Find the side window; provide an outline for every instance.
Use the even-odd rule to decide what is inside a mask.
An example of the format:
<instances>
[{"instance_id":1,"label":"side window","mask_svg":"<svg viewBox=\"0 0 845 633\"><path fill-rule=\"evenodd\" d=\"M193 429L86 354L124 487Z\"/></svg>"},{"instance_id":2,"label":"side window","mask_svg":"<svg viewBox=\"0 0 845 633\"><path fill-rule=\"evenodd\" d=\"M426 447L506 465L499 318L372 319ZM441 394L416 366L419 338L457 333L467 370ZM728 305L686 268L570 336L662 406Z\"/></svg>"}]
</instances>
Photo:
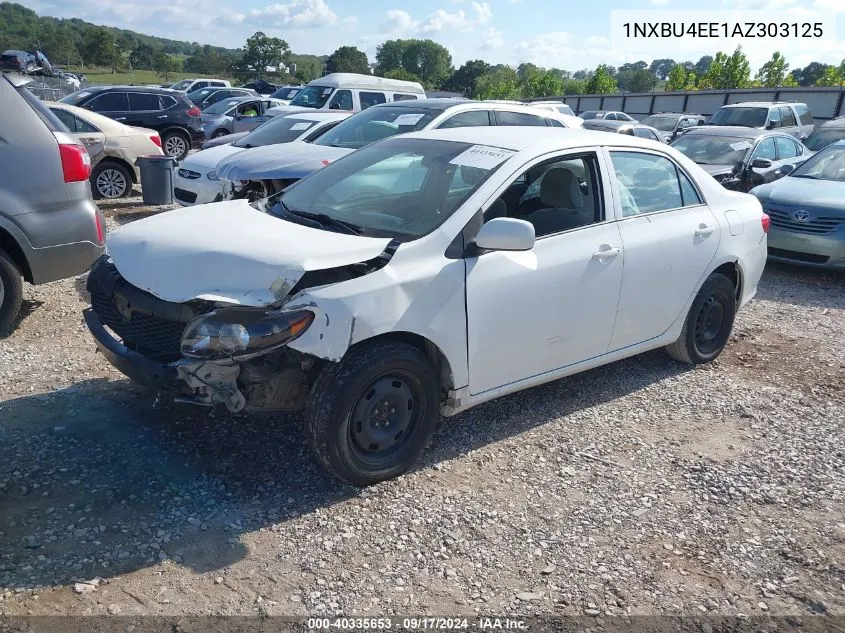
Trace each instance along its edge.
<instances>
[{"instance_id":1,"label":"side window","mask_svg":"<svg viewBox=\"0 0 845 633\"><path fill-rule=\"evenodd\" d=\"M773 128L779 128L783 126L783 122L781 117L781 113L779 108L771 108L769 112L769 125Z\"/></svg>"},{"instance_id":2,"label":"side window","mask_svg":"<svg viewBox=\"0 0 845 633\"><path fill-rule=\"evenodd\" d=\"M237 111L237 115L244 117L251 117L258 116L258 109L260 106L258 102L248 102L238 106Z\"/></svg>"},{"instance_id":3,"label":"side window","mask_svg":"<svg viewBox=\"0 0 845 633\"><path fill-rule=\"evenodd\" d=\"M308 136L303 139L306 142L310 142L314 140L323 134L327 132L337 125L341 121L335 121L337 122L332 122L322 127L320 127L310 132Z\"/></svg>"},{"instance_id":4,"label":"side window","mask_svg":"<svg viewBox=\"0 0 845 633\"><path fill-rule=\"evenodd\" d=\"M159 95L160 108L165 110L171 108L177 104L177 100L174 97L166 95Z\"/></svg>"},{"instance_id":5,"label":"side window","mask_svg":"<svg viewBox=\"0 0 845 633\"><path fill-rule=\"evenodd\" d=\"M126 93L114 92L109 92L95 97L86 107L96 112L119 112L128 110L128 101Z\"/></svg>"},{"instance_id":6,"label":"side window","mask_svg":"<svg viewBox=\"0 0 845 633\"><path fill-rule=\"evenodd\" d=\"M700 204L701 200L692 184L670 159L662 156L637 152L613 151L611 157L620 191L623 216L628 217L635 215L669 210L682 207Z\"/></svg>"},{"instance_id":7,"label":"side window","mask_svg":"<svg viewBox=\"0 0 845 633\"><path fill-rule=\"evenodd\" d=\"M344 110L353 110L354 108L352 94L351 90L337 90L329 104L329 109Z\"/></svg>"},{"instance_id":8,"label":"side window","mask_svg":"<svg viewBox=\"0 0 845 633\"><path fill-rule=\"evenodd\" d=\"M774 138L769 137L758 143L752 154L751 159L760 158L765 158L771 160L776 160L776 148Z\"/></svg>"},{"instance_id":9,"label":"side window","mask_svg":"<svg viewBox=\"0 0 845 633\"><path fill-rule=\"evenodd\" d=\"M361 91L359 95L362 110L378 104L385 103L386 101L386 97L384 93L378 92L365 92Z\"/></svg>"},{"instance_id":10,"label":"side window","mask_svg":"<svg viewBox=\"0 0 845 633\"><path fill-rule=\"evenodd\" d=\"M62 123L67 127L70 132L74 133L78 132L76 123L78 119L68 112L60 108L51 108L51 110Z\"/></svg>"},{"instance_id":11,"label":"side window","mask_svg":"<svg viewBox=\"0 0 845 633\"><path fill-rule=\"evenodd\" d=\"M590 153L552 159L530 168L514 179L502 194L485 212L485 221L497 217L511 217L525 220L533 224L538 238L590 225L602 221L601 189L596 154Z\"/></svg>"},{"instance_id":12,"label":"side window","mask_svg":"<svg viewBox=\"0 0 845 633\"><path fill-rule=\"evenodd\" d=\"M547 124L552 127L556 127L565 128L568 127L561 122L561 121L554 119L547 119Z\"/></svg>"},{"instance_id":13,"label":"side window","mask_svg":"<svg viewBox=\"0 0 845 633\"><path fill-rule=\"evenodd\" d=\"M499 125L504 126L546 126L546 119L541 115L534 115L525 113L505 111L498 111Z\"/></svg>"},{"instance_id":14,"label":"side window","mask_svg":"<svg viewBox=\"0 0 845 633\"><path fill-rule=\"evenodd\" d=\"M617 118L615 114L613 113L607 113L603 118L607 120L616 120Z\"/></svg>"},{"instance_id":15,"label":"side window","mask_svg":"<svg viewBox=\"0 0 845 633\"><path fill-rule=\"evenodd\" d=\"M191 88L191 90L197 90L205 88L209 86L209 82L205 81L199 81L201 82L196 82Z\"/></svg>"},{"instance_id":16,"label":"side window","mask_svg":"<svg viewBox=\"0 0 845 633\"><path fill-rule=\"evenodd\" d=\"M637 137L644 138L651 140L655 140L654 136L651 133L649 129L638 127L633 127L633 135Z\"/></svg>"},{"instance_id":17,"label":"side window","mask_svg":"<svg viewBox=\"0 0 845 633\"><path fill-rule=\"evenodd\" d=\"M133 111L154 111L160 109L159 99L157 94L139 93L129 93L129 108Z\"/></svg>"},{"instance_id":18,"label":"side window","mask_svg":"<svg viewBox=\"0 0 845 633\"><path fill-rule=\"evenodd\" d=\"M799 116L800 123L803 125L814 125L814 119L807 106L803 104L797 104L796 107L796 111Z\"/></svg>"},{"instance_id":19,"label":"side window","mask_svg":"<svg viewBox=\"0 0 845 633\"><path fill-rule=\"evenodd\" d=\"M678 128L683 129L690 127L693 123L690 119L681 118L678 124Z\"/></svg>"},{"instance_id":20,"label":"side window","mask_svg":"<svg viewBox=\"0 0 845 633\"><path fill-rule=\"evenodd\" d=\"M398 93L393 93L393 101L412 100L417 100L417 95Z\"/></svg>"},{"instance_id":21,"label":"side window","mask_svg":"<svg viewBox=\"0 0 845 633\"><path fill-rule=\"evenodd\" d=\"M793 126L797 125L795 117L792 110L789 106L779 108L783 126Z\"/></svg>"},{"instance_id":22,"label":"side window","mask_svg":"<svg viewBox=\"0 0 845 633\"><path fill-rule=\"evenodd\" d=\"M781 160L795 157L799 155L798 149L795 143L790 138L782 137L776 137L775 141L778 154L778 159Z\"/></svg>"},{"instance_id":23,"label":"side window","mask_svg":"<svg viewBox=\"0 0 845 633\"><path fill-rule=\"evenodd\" d=\"M210 84L211 85L217 87L224 87L227 85L223 82L221 81L215 81Z\"/></svg>"},{"instance_id":24,"label":"side window","mask_svg":"<svg viewBox=\"0 0 845 633\"><path fill-rule=\"evenodd\" d=\"M459 113L447 119L440 124L437 128L451 128L466 127L491 126L489 111L483 110L476 110Z\"/></svg>"},{"instance_id":25,"label":"side window","mask_svg":"<svg viewBox=\"0 0 845 633\"><path fill-rule=\"evenodd\" d=\"M97 133L101 131L92 125L82 120L77 117L74 117L76 126L76 131L79 133Z\"/></svg>"}]
</instances>

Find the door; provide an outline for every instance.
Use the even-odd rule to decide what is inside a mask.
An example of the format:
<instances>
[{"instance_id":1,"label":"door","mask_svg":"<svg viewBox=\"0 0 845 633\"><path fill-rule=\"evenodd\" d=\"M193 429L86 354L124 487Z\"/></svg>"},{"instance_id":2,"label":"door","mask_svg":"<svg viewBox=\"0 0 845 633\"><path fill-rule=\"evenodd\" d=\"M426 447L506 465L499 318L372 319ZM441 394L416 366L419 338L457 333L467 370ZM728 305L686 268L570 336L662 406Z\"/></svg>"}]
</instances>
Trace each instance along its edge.
<instances>
[{"instance_id":1,"label":"door","mask_svg":"<svg viewBox=\"0 0 845 633\"><path fill-rule=\"evenodd\" d=\"M532 166L501 190L486 210L485 221L495 217L516 217L534 224L537 240L532 250L523 252L487 252L466 260L466 293L470 391L474 395L602 355L607 351L614 324L622 274L621 241L616 223L604 219L610 198L598 183L607 181L607 177L599 178L600 168L596 152L561 154Z\"/></svg>"},{"instance_id":2,"label":"door","mask_svg":"<svg viewBox=\"0 0 845 633\"><path fill-rule=\"evenodd\" d=\"M681 316L687 302L707 273L717 250L721 235L721 228L714 214L705 204L689 177L669 158L660 154L636 150L610 151L619 203L618 225L624 250L624 269L617 316L610 349L618 350L659 337Z\"/></svg>"},{"instance_id":3,"label":"door","mask_svg":"<svg viewBox=\"0 0 845 633\"><path fill-rule=\"evenodd\" d=\"M797 140L784 136L776 136L775 141L778 154L777 168L773 175L776 179L791 172L797 165L804 160L803 149Z\"/></svg>"},{"instance_id":4,"label":"door","mask_svg":"<svg viewBox=\"0 0 845 633\"><path fill-rule=\"evenodd\" d=\"M133 92L128 94L129 104L129 112L123 123L134 126L151 128L161 125L167 118L166 113L162 112L158 94L150 93L135 93Z\"/></svg>"},{"instance_id":5,"label":"door","mask_svg":"<svg viewBox=\"0 0 845 633\"><path fill-rule=\"evenodd\" d=\"M99 161L98 155L102 153L105 143L105 135L100 130L89 124L73 114L59 107L51 107L50 109L65 125L70 131L86 148L93 164Z\"/></svg>"},{"instance_id":6,"label":"door","mask_svg":"<svg viewBox=\"0 0 845 633\"><path fill-rule=\"evenodd\" d=\"M792 108L788 106L783 106L779 108L782 124L782 131L797 137L800 135L800 130Z\"/></svg>"},{"instance_id":7,"label":"door","mask_svg":"<svg viewBox=\"0 0 845 633\"><path fill-rule=\"evenodd\" d=\"M765 183L770 182L778 178L776 173L779 168L779 164L776 145L774 136L768 136L757 142L754 147L750 155L745 171L742 190L747 192L752 188ZM756 159L762 159L771 163L766 166L759 166L755 167L754 163Z\"/></svg>"},{"instance_id":8,"label":"door","mask_svg":"<svg viewBox=\"0 0 845 633\"><path fill-rule=\"evenodd\" d=\"M247 132L259 126L265 119L263 112L261 101L250 101L239 105L236 109L233 123L234 133Z\"/></svg>"},{"instance_id":9,"label":"door","mask_svg":"<svg viewBox=\"0 0 845 633\"><path fill-rule=\"evenodd\" d=\"M85 108L121 122L126 123L129 109L127 93L123 92L106 92L95 96L89 101L84 104Z\"/></svg>"}]
</instances>

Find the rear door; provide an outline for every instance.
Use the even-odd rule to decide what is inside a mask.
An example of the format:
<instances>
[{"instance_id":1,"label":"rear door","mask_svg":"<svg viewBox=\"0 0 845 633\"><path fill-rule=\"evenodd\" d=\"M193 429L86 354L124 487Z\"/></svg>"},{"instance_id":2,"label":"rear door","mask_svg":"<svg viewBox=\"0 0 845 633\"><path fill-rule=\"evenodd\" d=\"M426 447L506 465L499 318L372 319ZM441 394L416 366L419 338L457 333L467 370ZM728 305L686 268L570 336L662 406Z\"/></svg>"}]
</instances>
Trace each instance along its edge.
<instances>
[{"instance_id":1,"label":"rear door","mask_svg":"<svg viewBox=\"0 0 845 633\"><path fill-rule=\"evenodd\" d=\"M108 117L125 123L129 114L129 107L128 96L126 92L110 91L96 95L84 104L83 107Z\"/></svg>"},{"instance_id":2,"label":"rear door","mask_svg":"<svg viewBox=\"0 0 845 633\"><path fill-rule=\"evenodd\" d=\"M233 123L234 133L251 131L260 125L265 119L265 115L263 115L262 102L259 100L241 103L236 109ZM255 116L247 116L247 114L255 112Z\"/></svg>"},{"instance_id":3,"label":"rear door","mask_svg":"<svg viewBox=\"0 0 845 633\"><path fill-rule=\"evenodd\" d=\"M151 127L160 125L166 117L162 116L161 108L158 94L152 93L142 93L130 92L128 95L129 107L129 111L126 117L122 122L128 125L143 127Z\"/></svg>"},{"instance_id":4,"label":"rear door","mask_svg":"<svg viewBox=\"0 0 845 633\"><path fill-rule=\"evenodd\" d=\"M708 272L721 238L721 226L689 177L671 159L659 153L627 148L610 150L610 160L614 171L615 203L624 256L621 292L610 350L614 351L648 341L661 335L680 317L691 295L696 291Z\"/></svg>"},{"instance_id":5,"label":"rear door","mask_svg":"<svg viewBox=\"0 0 845 633\"><path fill-rule=\"evenodd\" d=\"M800 136L800 129L798 126L798 122L791 107L789 106L781 106L779 109L782 122L782 131L796 137L796 138Z\"/></svg>"},{"instance_id":6,"label":"rear door","mask_svg":"<svg viewBox=\"0 0 845 633\"><path fill-rule=\"evenodd\" d=\"M104 148L105 140L105 134L73 114L59 107L51 107L50 109L56 116L70 131L77 139L85 145L93 164L97 163Z\"/></svg>"}]
</instances>

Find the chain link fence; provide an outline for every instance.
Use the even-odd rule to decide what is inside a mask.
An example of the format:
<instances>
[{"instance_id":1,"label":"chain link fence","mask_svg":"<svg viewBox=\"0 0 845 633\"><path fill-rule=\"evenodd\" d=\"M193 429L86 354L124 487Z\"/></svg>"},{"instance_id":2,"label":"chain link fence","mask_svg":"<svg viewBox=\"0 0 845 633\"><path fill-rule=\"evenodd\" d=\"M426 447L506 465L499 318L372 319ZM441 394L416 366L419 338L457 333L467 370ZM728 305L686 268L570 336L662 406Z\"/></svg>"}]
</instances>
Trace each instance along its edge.
<instances>
[{"instance_id":1,"label":"chain link fence","mask_svg":"<svg viewBox=\"0 0 845 633\"><path fill-rule=\"evenodd\" d=\"M47 101L56 101L78 90L87 86L87 82L73 81L69 76L59 77L55 77L31 75L32 82L27 85L27 89L40 99Z\"/></svg>"}]
</instances>

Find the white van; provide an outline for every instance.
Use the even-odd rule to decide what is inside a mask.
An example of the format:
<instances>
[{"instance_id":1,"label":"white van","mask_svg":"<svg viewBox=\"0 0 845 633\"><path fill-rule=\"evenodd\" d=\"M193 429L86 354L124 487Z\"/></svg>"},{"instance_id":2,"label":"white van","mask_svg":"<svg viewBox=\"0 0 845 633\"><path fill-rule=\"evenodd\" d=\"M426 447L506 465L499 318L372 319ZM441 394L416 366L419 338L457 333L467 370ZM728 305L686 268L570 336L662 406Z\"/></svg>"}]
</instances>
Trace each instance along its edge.
<instances>
[{"instance_id":1,"label":"white van","mask_svg":"<svg viewBox=\"0 0 845 633\"><path fill-rule=\"evenodd\" d=\"M312 81L302 88L293 98L290 103L291 107L304 107L318 109L360 111L377 104L403 100L426 99L425 91L419 83L385 78L368 75L347 73L333 73ZM268 115L284 112L285 105L268 111Z\"/></svg>"},{"instance_id":2,"label":"white van","mask_svg":"<svg viewBox=\"0 0 845 633\"><path fill-rule=\"evenodd\" d=\"M185 79L175 83L170 86L171 89L186 93L205 88L231 88L230 82L226 80L211 78L196 78L194 79Z\"/></svg>"}]
</instances>

